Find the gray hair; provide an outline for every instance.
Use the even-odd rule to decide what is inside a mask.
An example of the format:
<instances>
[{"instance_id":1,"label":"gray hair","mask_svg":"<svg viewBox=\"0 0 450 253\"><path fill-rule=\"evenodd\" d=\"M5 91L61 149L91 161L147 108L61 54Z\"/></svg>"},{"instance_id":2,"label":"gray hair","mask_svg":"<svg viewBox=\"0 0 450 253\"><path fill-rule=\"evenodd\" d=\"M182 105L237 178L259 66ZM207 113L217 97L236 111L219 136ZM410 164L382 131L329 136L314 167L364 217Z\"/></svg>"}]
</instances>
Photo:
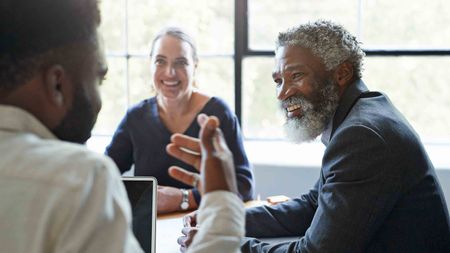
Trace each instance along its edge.
<instances>
[{"instance_id":1,"label":"gray hair","mask_svg":"<svg viewBox=\"0 0 450 253\"><path fill-rule=\"evenodd\" d=\"M362 78L363 60L365 54L360 46L361 43L357 41L356 37L352 35L343 27L330 21L319 20L312 23L307 23L291 28L284 32L279 33L276 43L276 48L290 45L291 46L297 46L309 49L316 56L322 59L327 71L333 70L340 64L346 61L350 63L353 67L354 74L359 78Z\"/></svg>"},{"instance_id":2,"label":"gray hair","mask_svg":"<svg viewBox=\"0 0 450 253\"><path fill-rule=\"evenodd\" d=\"M157 40L158 40L162 37L168 35L176 38L182 41L187 43L191 46L194 62L198 63L198 57L196 44L194 40L187 32L180 28L176 27L168 27L163 29L157 34L153 40L151 45L150 56L152 56L154 51L154 47Z\"/></svg>"}]
</instances>

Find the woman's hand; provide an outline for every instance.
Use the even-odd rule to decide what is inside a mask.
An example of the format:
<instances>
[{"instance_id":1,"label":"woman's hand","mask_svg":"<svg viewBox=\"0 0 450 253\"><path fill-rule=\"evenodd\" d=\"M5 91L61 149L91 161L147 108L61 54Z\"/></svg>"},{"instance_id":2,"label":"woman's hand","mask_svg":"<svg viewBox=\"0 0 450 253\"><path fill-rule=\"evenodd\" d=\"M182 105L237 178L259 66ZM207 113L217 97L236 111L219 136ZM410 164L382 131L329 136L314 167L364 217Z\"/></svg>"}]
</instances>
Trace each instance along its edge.
<instances>
[{"instance_id":1,"label":"woman's hand","mask_svg":"<svg viewBox=\"0 0 450 253\"><path fill-rule=\"evenodd\" d=\"M181 211L182 193L180 189L172 187L166 186L158 186L157 193L158 194L157 199L157 210L158 214L168 213L170 212ZM191 190L188 190L188 194L189 209L195 209L198 207L196 201L195 201Z\"/></svg>"},{"instance_id":2,"label":"woman's hand","mask_svg":"<svg viewBox=\"0 0 450 253\"><path fill-rule=\"evenodd\" d=\"M172 212L176 211L180 209L180 205L182 198L182 192L177 188L166 186L158 186L157 193L157 210L158 214L160 214Z\"/></svg>"}]
</instances>

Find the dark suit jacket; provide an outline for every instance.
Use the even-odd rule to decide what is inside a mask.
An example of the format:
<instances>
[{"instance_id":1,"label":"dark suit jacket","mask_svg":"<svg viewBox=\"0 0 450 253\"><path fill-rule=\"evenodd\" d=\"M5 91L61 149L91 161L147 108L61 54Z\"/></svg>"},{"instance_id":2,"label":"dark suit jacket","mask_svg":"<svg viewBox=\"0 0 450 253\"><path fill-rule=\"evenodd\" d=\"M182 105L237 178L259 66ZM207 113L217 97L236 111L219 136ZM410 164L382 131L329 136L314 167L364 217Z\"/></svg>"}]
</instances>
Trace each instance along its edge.
<instances>
[{"instance_id":1,"label":"dark suit jacket","mask_svg":"<svg viewBox=\"0 0 450 253\"><path fill-rule=\"evenodd\" d=\"M377 92L369 92L363 82L359 80L347 88L332 120L322 136L326 149L323 157L320 177L312 190L308 193L290 201L273 207L261 207L249 209L246 216L246 229L248 237L274 237L299 236L298 240L277 244L266 244L250 238L243 241L242 252L381 252L385 253L414 252L450 252L450 222L445 200L433 167L419 138L407 121L394 107L386 96Z\"/></svg>"}]
</instances>

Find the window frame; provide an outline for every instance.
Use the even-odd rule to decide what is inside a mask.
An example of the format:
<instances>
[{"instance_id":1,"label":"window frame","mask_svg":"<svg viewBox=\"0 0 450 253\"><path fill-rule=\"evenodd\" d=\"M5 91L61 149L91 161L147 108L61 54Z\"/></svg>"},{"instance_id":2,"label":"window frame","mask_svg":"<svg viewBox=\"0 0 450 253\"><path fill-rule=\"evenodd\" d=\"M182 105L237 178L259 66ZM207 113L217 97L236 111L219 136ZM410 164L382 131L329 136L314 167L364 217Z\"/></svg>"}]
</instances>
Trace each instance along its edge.
<instances>
[{"instance_id":1,"label":"window frame","mask_svg":"<svg viewBox=\"0 0 450 253\"><path fill-rule=\"evenodd\" d=\"M254 50L249 47L249 17L248 0L235 0L235 79L235 113L241 125L242 130L245 122L242 118L242 64L244 59L248 57L262 57L275 56L274 51L266 50ZM429 57L432 56L450 56L450 48L400 48L362 48L367 57L381 56L386 57L413 56ZM358 24L361 24L361 12L362 0L356 0L359 5Z\"/></svg>"},{"instance_id":2,"label":"window frame","mask_svg":"<svg viewBox=\"0 0 450 253\"><path fill-rule=\"evenodd\" d=\"M230 58L234 59L234 110L242 130L245 122L242 116L243 82L243 62L245 58L252 57L274 57L274 50L254 50L249 47L249 21L248 8L249 0L234 0L234 52L227 54L215 54L199 55L200 58ZM450 48L393 48L362 48L368 57L378 56L388 57L411 56L419 56L423 57L434 56L450 56ZM126 104L128 109L131 106L130 101L130 88L129 84L130 74L129 63L132 58L145 58L149 56L144 53L131 53L128 44L128 8L129 0L124 0L124 41L124 45L122 50L118 52L107 52L106 55L109 58L120 58L125 59L125 65L124 69L125 75ZM358 23L361 24L361 9L358 14ZM363 0L356 0L361 8ZM100 136L105 134L94 134Z\"/></svg>"}]
</instances>

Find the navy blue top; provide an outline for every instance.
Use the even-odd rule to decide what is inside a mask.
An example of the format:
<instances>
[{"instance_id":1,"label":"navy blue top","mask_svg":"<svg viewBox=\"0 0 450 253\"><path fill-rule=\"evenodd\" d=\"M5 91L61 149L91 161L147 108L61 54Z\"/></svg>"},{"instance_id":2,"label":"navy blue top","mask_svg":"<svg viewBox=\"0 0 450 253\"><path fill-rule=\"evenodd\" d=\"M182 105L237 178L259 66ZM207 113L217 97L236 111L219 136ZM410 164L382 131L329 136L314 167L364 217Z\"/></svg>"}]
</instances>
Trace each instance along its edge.
<instances>
[{"instance_id":1,"label":"navy blue top","mask_svg":"<svg viewBox=\"0 0 450 253\"><path fill-rule=\"evenodd\" d=\"M172 134L160 120L156 97L152 97L141 102L129 109L126 115L119 125L109 145L106 149L105 154L111 157L117 165L121 173L130 169L133 164L135 165L135 176L153 176L157 178L158 184L166 186L171 186L179 188L193 188L174 179L167 173L170 166L178 166L190 171L196 172L195 168L167 154L165 148L170 142L170 138ZM236 117L222 99L212 97L203 108L200 112L209 115L215 115L220 121L220 127L223 132L228 146L233 154L239 193L244 201L252 199L254 186L252 172L244 149L239 125ZM188 128L183 134L197 138L199 134L200 128L195 118ZM198 192L195 188L193 191L195 199L199 204L200 196Z\"/></svg>"}]
</instances>

